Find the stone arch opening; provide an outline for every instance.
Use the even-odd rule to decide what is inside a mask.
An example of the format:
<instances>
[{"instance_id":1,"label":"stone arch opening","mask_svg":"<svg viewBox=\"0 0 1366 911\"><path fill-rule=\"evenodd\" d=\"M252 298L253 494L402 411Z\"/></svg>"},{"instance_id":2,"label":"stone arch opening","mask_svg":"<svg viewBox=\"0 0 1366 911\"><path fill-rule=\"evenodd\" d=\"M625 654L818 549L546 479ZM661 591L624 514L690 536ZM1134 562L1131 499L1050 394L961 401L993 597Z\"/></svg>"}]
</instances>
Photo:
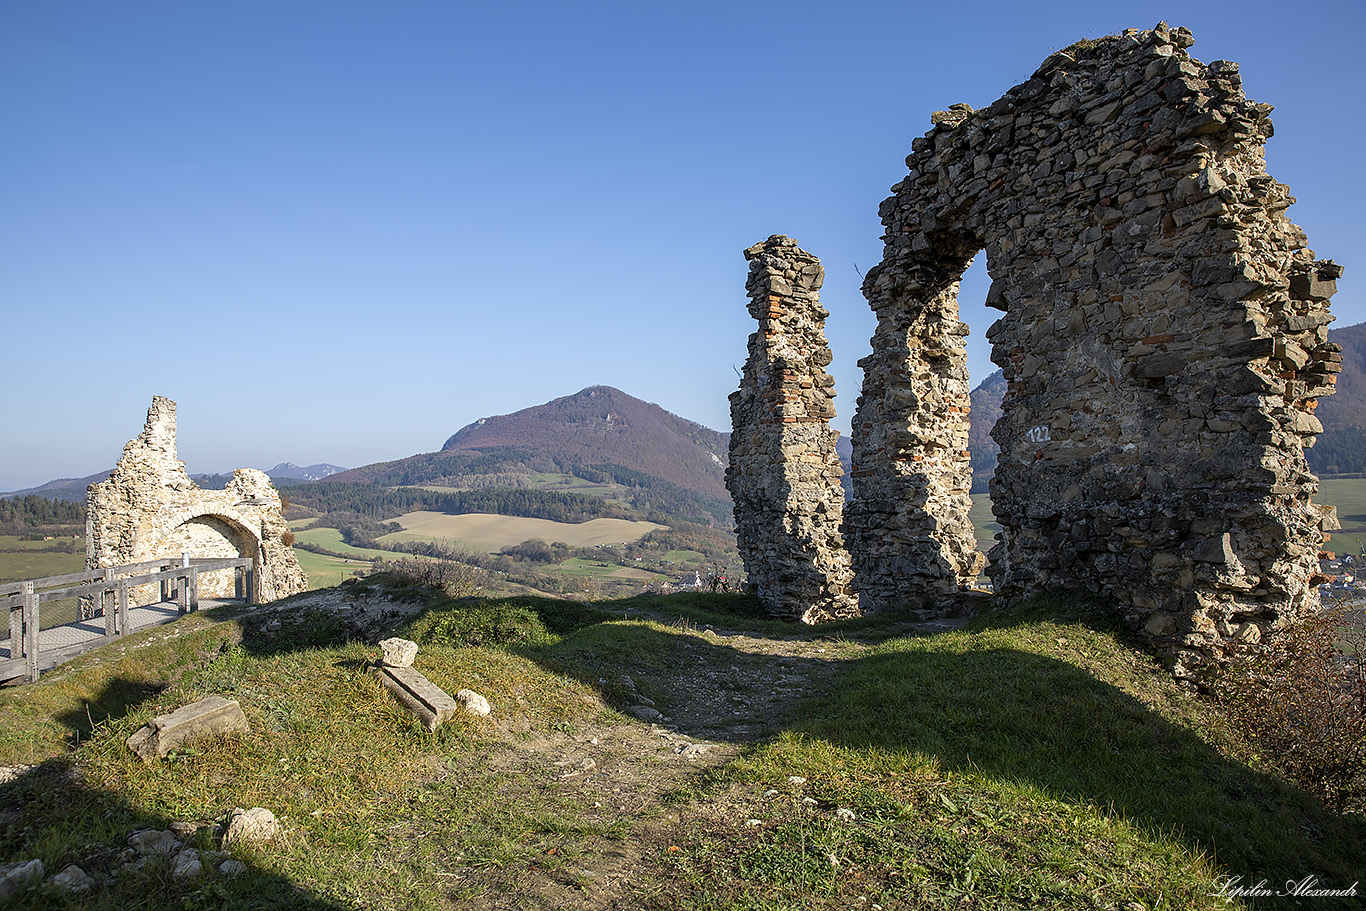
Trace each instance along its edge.
<instances>
[{"instance_id":1,"label":"stone arch opening","mask_svg":"<svg viewBox=\"0 0 1366 911\"><path fill-rule=\"evenodd\" d=\"M987 303L1005 313L986 333L1009 385L993 437L1001 448L990 494L1002 534L989 569L997 592L1076 588L1104 593L1121 604L1127 621L1153 639L1178 671L1221 651L1232 638L1255 639L1318 603L1313 585L1323 517L1311 500L1318 486L1302 454L1321 428L1312 415L1317 397L1331 392L1341 356L1325 336L1338 266L1315 258L1302 231L1282 214L1294 198L1265 172L1262 146L1271 134L1270 109L1244 97L1236 64L1192 59L1188 30L1159 27L1079 43L1049 57L1033 76L982 111L961 104L933 115L931 132L913 143L906 176L882 205L885 259L867 274L863 290L878 318L853 428L854 497L845 514L857 590L863 607L934 611L944 595L968 586L981 564L968 519L966 326L958 319L958 282L975 253L985 251L991 282Z\"/></svg>"},{"instance_id":2,"label":"stone arch opening","mask_svg":"<svg viewBox=\"0 0 1366 911\"><path fill-rule=\"evenodd\" d=\"M177 557L183 553L190 553L196 558L249 558L260 564L260 541L248 528L227 516L215 514L200 514L182 521L172 529L158 549L156 556ZM236 591L236 573L231 570L219 570L199 575L199 591L202 598L234 598Z\"/></svg>"}]
</instances>

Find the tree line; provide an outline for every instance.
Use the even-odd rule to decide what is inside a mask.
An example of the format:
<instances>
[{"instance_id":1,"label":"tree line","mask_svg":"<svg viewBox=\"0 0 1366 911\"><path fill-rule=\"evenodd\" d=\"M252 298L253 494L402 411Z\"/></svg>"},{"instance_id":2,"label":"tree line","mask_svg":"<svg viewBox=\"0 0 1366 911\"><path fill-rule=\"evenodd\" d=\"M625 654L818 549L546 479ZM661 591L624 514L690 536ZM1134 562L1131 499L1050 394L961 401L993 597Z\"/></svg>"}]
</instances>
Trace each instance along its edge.
<instances>
[{"instance_id":1,"label":"tree line","mask_svg":"<svg viewBox=\"0 0 1366 911\"><path fill-rule=\"evenodd\" d=\"M0 499L0 534L21 536L43 531L49 534L75 534L83 531L86 519L86 508L84 503L48 498L32 494L24 496Z\"/></svg>"}]
</instances>

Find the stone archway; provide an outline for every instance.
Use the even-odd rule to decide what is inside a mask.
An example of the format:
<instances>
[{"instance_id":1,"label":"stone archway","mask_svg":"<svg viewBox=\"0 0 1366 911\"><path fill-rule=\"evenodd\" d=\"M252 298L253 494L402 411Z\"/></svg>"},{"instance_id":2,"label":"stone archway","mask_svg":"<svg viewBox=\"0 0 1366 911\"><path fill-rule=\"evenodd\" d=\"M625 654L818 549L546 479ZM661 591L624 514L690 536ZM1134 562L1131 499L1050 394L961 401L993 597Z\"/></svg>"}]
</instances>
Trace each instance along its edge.
<instances>
[{"instance_id":1,"label":"stone archway","mask_svg":"<svg viewBox=\"0 0 1366 911\"><path fill-rule=\"evenodd\" d=\"M1338 265L1315 259L1303 232L1283 216L1293 197L1264 171L1263 145L1271 134L1270 107L1244 97L1236 63L1203 64L1189 56L1190 32L1160 26L1076 44L1049 57L1033 76L982 111L959 105L933 116L931 132L913 143L906 176L879 209L886 229L884 260L867 275L863 290L879 319L853 429L855 497L845 515L857 590L864 608L923 608L945 593L968 585L981 563L966 515L970 474L966 449L968 383L957 303L958 280L974 255L984 250L992 283L987 302L1006 313L986 334L1010 385L993 436L1002 449L991 489L995 515L1003 530L988 570L998 592L1071 588L1101 592L1121 603L1127 620L1153 639L1178 672L1216 653L1232 638L1255 639L1318 603L1312 582L1321 538L1321 513L1310 501L1318 486L1302 454L1321 428L1313 413L1317 397L1330 393L1342 357L1325 336Z\"/></svg>"},{"instance_id":2,"label":"stone archway","mask_svg":"<svg viewBox=\"0 0 1366 911\"><path fill-rule=\"evenodd\" d=\"M263 602L282 598L306 589L307 580L290 546L279 495L265 473L252 469L237 469L223 491L197 488L176 456L176 406L174 401L155 395L142 433L129 443L109 479L90 486L87 498L87 569L111 567L188 553L192 558L221 557L253 557L256 597ZM231 596L235 588L234 572L220 571L201 576L200 593L207 597ZM151 588L132 592L133 604L143 604L158 598Z\"/></svg>"},{"instance_id":3,"label":"stone archway","mask_svg":"<svg viewBox=\"0 0 1366 911\"><path fill-rule=\"evenodd\" d=\"M153 557L177 557L186 552L199 559L218 558L249 558L260 565L260 540L247 526L226 516L218 514L198 514L178 522L160 542ZM220 570L199 575L199 596L207 598L230 598L236 596L236 573L231 570Z\"/></svg>"}]
</instances>

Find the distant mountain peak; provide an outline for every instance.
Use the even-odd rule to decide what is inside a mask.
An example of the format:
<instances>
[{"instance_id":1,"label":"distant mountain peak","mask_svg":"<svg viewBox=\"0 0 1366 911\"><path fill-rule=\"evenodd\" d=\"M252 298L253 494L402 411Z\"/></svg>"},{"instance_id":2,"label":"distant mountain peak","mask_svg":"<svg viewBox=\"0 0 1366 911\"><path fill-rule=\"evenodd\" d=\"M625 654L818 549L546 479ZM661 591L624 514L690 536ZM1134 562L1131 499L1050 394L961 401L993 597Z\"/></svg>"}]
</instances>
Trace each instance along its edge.
<instances>
[{"instance_id":1,"label":"distant mountain peak","mask_svg":"<svg viewBox=\"0 0 1366 911\"><path fill-rule=\"evenodd\" d=\"M345 468L327 463L320 463L304 467L291 462L287 461L278 464L265 472L272 478L282 478L306 481L316 481L346 470Z\"/></svg>"}]
</instances>

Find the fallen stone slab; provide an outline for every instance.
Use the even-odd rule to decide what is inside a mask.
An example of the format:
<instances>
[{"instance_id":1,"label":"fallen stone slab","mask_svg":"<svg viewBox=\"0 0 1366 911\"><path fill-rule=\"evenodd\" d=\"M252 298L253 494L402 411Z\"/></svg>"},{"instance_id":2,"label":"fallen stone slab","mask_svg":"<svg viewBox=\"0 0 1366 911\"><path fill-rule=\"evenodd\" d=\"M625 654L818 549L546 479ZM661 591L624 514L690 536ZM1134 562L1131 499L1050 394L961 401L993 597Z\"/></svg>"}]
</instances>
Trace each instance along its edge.
<instances>
[{"instance_id":1,"label":"fallen stone slab","mask_svg":"<svg viewBox=\"0 0 1366 911\"><path fill-rule=\"evenodd\" d=\"M434 731L458 712L460 707L451 696L431 682L414 668L377 665L374 670L381 684L391 692L400 703L414 713L428 731Z\"/></svg>"},{"instance_id":2,"label":"fallen stone slab","mask_svg":"<svg viewBox=\"0 0 1366 911\"><path fill-rule=\"evenodd\" d=\"M238 702L214 695L209 696L167 714L158 716L130 736L127 742L128 747L145 762L164 756L181 744L207 735L248 731L249 727Z\"/></svg>"}]
</instances>

